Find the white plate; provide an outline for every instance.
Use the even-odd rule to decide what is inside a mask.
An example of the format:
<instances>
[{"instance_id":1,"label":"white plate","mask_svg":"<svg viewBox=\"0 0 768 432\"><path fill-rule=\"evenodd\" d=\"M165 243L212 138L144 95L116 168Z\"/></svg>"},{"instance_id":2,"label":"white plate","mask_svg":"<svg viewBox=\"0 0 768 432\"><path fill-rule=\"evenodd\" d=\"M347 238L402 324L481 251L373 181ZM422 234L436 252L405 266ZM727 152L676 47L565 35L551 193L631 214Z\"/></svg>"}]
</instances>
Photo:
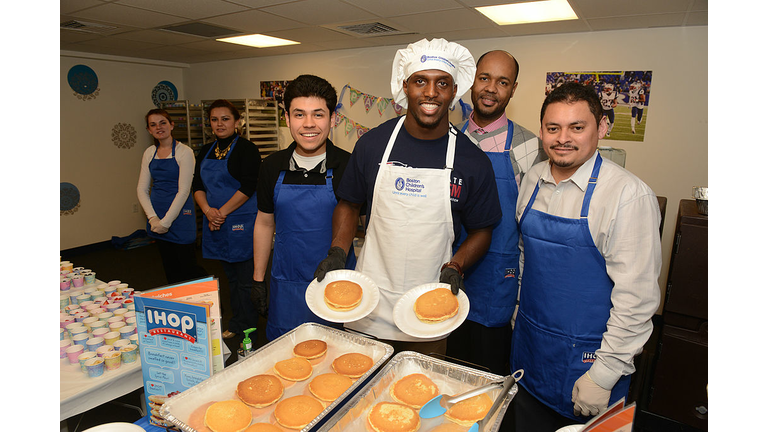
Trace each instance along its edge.
<instances>
[{"instance_id":1,"label":"white plate","mask_svg":"<svg viewBox=\"0 0 768 432\"><path fill-rule=\"evenodd\" d=\"M142 432L145 430L143 428L135 424L121 422L112 423L104 424L90 428L83 432Z\"/></svg>"},{"instance_id":2,"label":"white plate","mask_svg":"<svg viewBox=\"0 0 768 432\"><path fill-rule=\"evenodd\" d=\"M376 307L379 301L379 291L377 285L367 276L359 272L351 270L336 270L327 273L322 282L318 282L315 278L307 288L305 296L306 302L310 310L319 317L327 321L338 323L343 323L355 321L363 318L372 312ZM324 290L329 283L340 280L348 280L359 284L363 290L363 295L360 304L355 308L349 311L336 311L329 308L324 300Z\"/></svg>"},{"instance_id":3,"label":"white plate","mask_svg":"<svg viewBox=\"0 0 768 432\"><path fill-rule=\"evenodd\" d=\"M408 291L399 299L394 308L393 313L393 319L398 328L405 333L411 336L421 338L433 338L442 336L448 334L460 326L468 316L469 309L470 305L469 300L464 291L460 291L457 296L459 304L459 309L457 314L453 317L439 323L432 324L423 322L418 319L414 311L413 307L416 300L420 295L437 288L445 288L450 289L450 285L442 283L429 283L414 288Z\"/></svg>"},{"instance_id":4,"label":"white plate","mask_svg":"<svg viewBox=\"0 0 768 432\"><path fill-rule=\"evenodd\" d=\"M559 429L555 432L579 432L586 426L584 425L570 425Z\"/></svg>"}]
</instances>

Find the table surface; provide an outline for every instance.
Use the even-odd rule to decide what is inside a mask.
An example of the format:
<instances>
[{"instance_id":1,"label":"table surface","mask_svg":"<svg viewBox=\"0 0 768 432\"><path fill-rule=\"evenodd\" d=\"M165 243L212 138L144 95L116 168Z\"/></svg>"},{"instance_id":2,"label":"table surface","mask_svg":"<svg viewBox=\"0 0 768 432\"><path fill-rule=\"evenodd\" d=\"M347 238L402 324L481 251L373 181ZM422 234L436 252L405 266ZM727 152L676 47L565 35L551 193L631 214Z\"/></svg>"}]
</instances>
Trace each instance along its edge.
<instances>
[{"instance_id":1,"label":"table surface","mask_svg":"<svg viewBox=\"0 0 768 432\"><path fill-rule=\"evenodd\" d=\"M142 387L143 383L141 364L139 358L133 363L123 363L118 369L111 371L105 370L102 376L94 378L90 378L81 371L79 364L71 364L66 358L60 360L60 421L89 410L107 402L122 396Z\"/></svg>"}]
</instances>

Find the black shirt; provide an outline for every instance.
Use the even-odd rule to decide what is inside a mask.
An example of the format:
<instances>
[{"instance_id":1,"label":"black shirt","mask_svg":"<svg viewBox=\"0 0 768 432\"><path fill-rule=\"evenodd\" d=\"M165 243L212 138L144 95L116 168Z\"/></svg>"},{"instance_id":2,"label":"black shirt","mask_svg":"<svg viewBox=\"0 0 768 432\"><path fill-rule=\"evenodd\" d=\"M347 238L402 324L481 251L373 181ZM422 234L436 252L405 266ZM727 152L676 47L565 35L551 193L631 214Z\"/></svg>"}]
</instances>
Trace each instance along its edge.
<instances>
[{"instance_id":1,"label":"black shirt","mask_svg":"<svg viewBox=\"0 0 768 432\"><path fill-rule=\"evenodd\" d=\"M261 164L261 156L258 147L244 137L240 136L235 144L227 161L227 168L230 175L240 183L239 191L250 198L256 191L256 187ZM200 174L201 163L216 142L215 141L206 145L201 149L196 158L196 163L194 176L192 184L193 193L199 191L206 191ZM218 140L220 149L226 148L236 135L232 135L231 137ZM207 158L216 160L215 151L211 151Z\"/></svg>"},{"instance_id":2,"label":"black shirt","mask_svg":"<svg viewBox=\"0 0 768 432\"><path fill-rule=\"evenodd\" d=\"M332 185L335 193L351 154L343 149L337 147L327 138L326 143L326 159L310 171L299 167L292 167L291 160L297 145L294 141L288 148L277 152L265 158L260 169L257 188L257 198L259 211L272 214L274 210L274 190L281 171L285 171L284 184L325 185L326 169L333 169Z\"/></svg>"}]
</instances>

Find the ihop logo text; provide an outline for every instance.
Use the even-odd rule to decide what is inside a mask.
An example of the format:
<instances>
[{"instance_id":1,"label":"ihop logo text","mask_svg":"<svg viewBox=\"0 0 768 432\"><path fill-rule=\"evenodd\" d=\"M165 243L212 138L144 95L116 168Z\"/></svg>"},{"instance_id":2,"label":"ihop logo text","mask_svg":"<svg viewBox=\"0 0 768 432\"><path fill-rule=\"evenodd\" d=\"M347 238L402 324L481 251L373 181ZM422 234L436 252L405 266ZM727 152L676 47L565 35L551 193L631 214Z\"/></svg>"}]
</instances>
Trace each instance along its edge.
<instances>
[{"instance_id":1,"label":"ihop logo text","mask_svg":"<svg viewBox=\"0 0 768 432\"><path fill-rule=\"evenodd\" d=\"M182 338L191 342L195 343L197 339L195 316L192 314L173 310L147 307L145 310L147 325L147 330L150 335L168 335Z\"/></svg>"}]
</instances>

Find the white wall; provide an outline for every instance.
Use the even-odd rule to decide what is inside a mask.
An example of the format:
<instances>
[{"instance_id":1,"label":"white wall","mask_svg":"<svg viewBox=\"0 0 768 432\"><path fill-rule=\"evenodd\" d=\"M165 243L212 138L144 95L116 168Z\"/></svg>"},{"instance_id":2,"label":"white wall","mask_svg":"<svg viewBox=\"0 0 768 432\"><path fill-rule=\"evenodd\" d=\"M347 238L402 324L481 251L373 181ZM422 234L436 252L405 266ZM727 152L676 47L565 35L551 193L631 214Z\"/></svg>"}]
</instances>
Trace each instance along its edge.
<instances>
[{"instance_id":1,"label":"white wall","mask_svg":"<svg viewBox=\"0 0 768 432\"><path fill-rule=\"evenodd\" d=\"M708 111L707 74L708 28L704 27L670 28L549 35L461 41L476 57L491 49L504 49L515 55L521 66L518 89L507 110L510 117L531 130L538 131L540 107L544 97L545 76L548 71L653 70L653 98L646 117L645 142L606 141L607 145L625 149L627 153L626 167L646 182L657 194L669 198L663 240L662 293L665 285L679 199L690 199L692 186L706 186L708 181ZM392 61L396 50L404 46L393 46L263 58L246 59L193 65L183 73L190 99L240 98L258 97L260 80L289 80L302 73L311 73L326 78L340 91L346 83L368 94L391 97L389 86ZM363 125L372 127L395 114L390 110L381 118L375 108L366 114L360 101L349 111L349 101L345 100L343 113ZM355 142L338 128L333 141L350 150ZM460 119L460 111L456 111L450 115L453 122ZM284 135L285 146L291 139ZM469 93L462 99L469 103Z\"/></svg>"},{"instance_id":2,"label":"white wall","mask_svg":"<svg viewBox=\"0 0 768 432\"><path fill-rule=\"evenodd\" d=\"M61 249L108 240L114 235L124 236L143 226L143 215L132 213L141 152L150 142L143 125L143 114L152 107L151 90L160 80L171 80L179 89L181 97L194 101L221 98L259 98L261 81L289 80L305 72L327 78L340 92L346 83L364 93L391 98L389 83L394 52L404 46L391 46L194 64L185 69L117 62L61 58L61 181L70 181L80 188L84 201L76 215L61 218ZM707 186L708 114L707 72L708 28L704 26L516 37L461 41L476 57L489 50L504 49L515 55L521 66L518 89L507 110L510 117L529 129L537 131L546 73L558 71L653 70L653 99L646 118L645 142L606 141L610 145L627 151L626 167L645 181L657 194L668 198L663 247L662 291L665 284L679 199L690 199L692 186ZM87 64L99 74L101 93L97 100L84 102L75 98L66 81L66 73L71 66L79 63ZM130 122L138 130L139 144L131 150L121 150L111 145L111 127L118 122ZM351 108L345 96L343 114L370 128L395 115L390 108L381 117L375 108L366 114L361 100ZM334 142L351 151L355 141L352 133L347 137L340 127L333 135ZM282 148L290 144L290 137L284 129L281 140ZM461 113L457 110L451 114L452 121L457 122ZM462 99L469 102L468 93Z\"/></svg>"},{"instance_id":3,"label":"white wall","mask_svg":"<svg viewBox=\"0 0 768 432\"><path fill-rule=\"evenodd\" d=\"M153 88L161 81L170 81L176 86L183 99L183 80L181 68L134 63L110 59L104 60L72 57L62 53L60 60L60 181L74 184L80 191L80 207L75 213L60 217L60 250L111 240L112 236L125 236L145 227L146 219L140 205L134 214L134 205L138 205L136 194L141 155L151 141L144 122L144 116L149 109L155 108L151 97ZM82 63L94 70L98 78L99 95L90 100L79 100L67 82L69 68ZM112 142L112 128L119 123L128 123L136 130L137 140L132 148L118 148Z\"/></svg>"}]
</instances>

